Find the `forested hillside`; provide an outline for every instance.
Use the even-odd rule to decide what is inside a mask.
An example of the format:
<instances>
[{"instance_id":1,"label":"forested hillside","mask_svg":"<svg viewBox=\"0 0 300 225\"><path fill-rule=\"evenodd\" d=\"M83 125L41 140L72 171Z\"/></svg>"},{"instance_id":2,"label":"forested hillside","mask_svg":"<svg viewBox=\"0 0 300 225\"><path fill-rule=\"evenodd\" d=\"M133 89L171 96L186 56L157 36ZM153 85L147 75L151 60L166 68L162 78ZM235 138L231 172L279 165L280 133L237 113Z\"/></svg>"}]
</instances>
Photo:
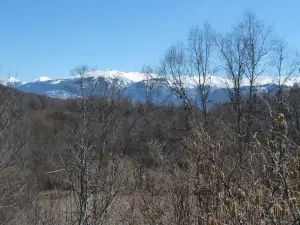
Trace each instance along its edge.
<instances>
[{"instance_id":1,"label":"forested hillside","mask_svg":"<svg viewBox=\"0 0 300 225\"><path fill-rule=\"evenodd\" d=\"M243 118L239 122L230 103L216 106L206 114L206 128L203 127L203 112L195 108L168 106L156 106L150 103L144 104L134 104L122 97L118 91L107 89L105 98L86 96L76 99L61 100L35 95L23 93L11 88L1 87L1 188L1 224L167 224L171 223L184 224L204 223L213 224L217 223L249 224L259 221L278 224L284 221L297 224L299 219L299 174L300 88L296 85L290 90L281 94L284 96L279 103L277 96L264 96L255 103L255 110L251 115L251 128L245 125L249 122ZM243 110L249 108L249 102L246 100L241 103Z\"/></svg>"}]
</instances>

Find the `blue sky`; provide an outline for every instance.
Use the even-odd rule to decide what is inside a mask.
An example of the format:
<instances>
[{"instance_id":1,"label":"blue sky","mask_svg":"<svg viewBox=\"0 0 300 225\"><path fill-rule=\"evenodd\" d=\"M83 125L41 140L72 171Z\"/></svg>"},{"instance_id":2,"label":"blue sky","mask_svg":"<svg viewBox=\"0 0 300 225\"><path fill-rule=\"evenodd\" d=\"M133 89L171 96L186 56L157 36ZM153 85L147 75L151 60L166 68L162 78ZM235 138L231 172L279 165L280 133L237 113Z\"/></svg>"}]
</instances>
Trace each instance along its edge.
<instances>
[{"instance_id":1,"label":"blue sky","mask_svg":"<svg viewBox=\"0 0 300 225\"><path fill-rule=\"evenodd\" d=\"M216 31L227 32L235 22L242 17L245 10L251 10L262 20L266 23L274 26L277 34L285 38L290 45L295 48L300 48L300 31L299 27L300 19L300 0L294 0L167 0L0 0L0 79L7 77L10 69L12 75L23 81L28 81L40 76L48 76L52 78L66 77L70 75L70 70L79 65L84 64L104 70L115 69L121 71L140 71L144 64L155 65L165 51L170 45L186 38L189 29L196 24L201 24L205 21L210 22Z\"/></svg>"}]
</instances>

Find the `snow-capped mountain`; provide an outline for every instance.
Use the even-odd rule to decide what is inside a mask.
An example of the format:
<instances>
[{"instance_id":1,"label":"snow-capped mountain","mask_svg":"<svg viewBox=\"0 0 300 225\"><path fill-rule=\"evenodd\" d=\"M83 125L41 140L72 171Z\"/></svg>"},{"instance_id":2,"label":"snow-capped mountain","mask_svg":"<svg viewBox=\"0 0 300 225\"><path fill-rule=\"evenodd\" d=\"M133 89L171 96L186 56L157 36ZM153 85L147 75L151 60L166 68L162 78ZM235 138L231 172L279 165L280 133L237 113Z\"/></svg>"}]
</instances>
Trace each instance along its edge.
<instances>
[{"instance_id":1,"label":"snow-capped mountain","mask_svg":"<svg viewBox=\"0 0 300 225\"><path fill-rule=\"evenodd\" d=\"M21 81L14 77L9 77L9 78L3 81L1 81L1 85L2 84L6 86L11 86L9 85L17 86L22 83Z\"/></svg>"},{"instance_id":2,"label":"snow-capped mountain","mask_svg":"<svg viewBox=\"0 0 300 225\"><path fill-rule=\"evenodd\" d=\"M60 98L71 98L76 97L80 93L81 81L86 91L91 87L91 84L99 84L100 89L114 85L117 85L123 92L124 96L131 98L135 102L139 101L142 102L146 100L147 93L151 88L152 98L156 103L162 103L170 101L179 101L167 86L177 82L176 80L168 79L168 80L155 74L145 74L137 72L121 72L114 70L110 71L96 71L85 74L84 78L78 77L69 77L61 79L52 79L46 76L42 76L30 82L22 82L16 78L12 77L2 82L3 85L11 86L23 91L28 92L47 95L51 97ZM209 99L210 102L223 102L228 100L228 88L232 88L229 78L212 75L207 81L211 88ZM279 83L278 78L263 76L256 80L255 85L259 91L274 91ZM196 89L199 77L190 77L190 76L183 79L183 85L186 89L187 93L191 98L195 98L198 94ZM300 83L300 78L287 78L283 77L279 80L287 86L291 86L295 83ZM246 80L243 83L243 90L246 94L249 84ZM100 91L98 94L95 95L101 95Z\"/></svg>"},{"instance_id":3,"label":"snow-capped mountain","mask_svg":"<svg viewBox=\"0 0 300 225\"><path fill-rule=\"evenodd\" d=\"M51 80L52 79L46 76L42 76L40 77L39 77L35 79L34 78L34 82L43 82Z\"/></svg>"}]
</instances>

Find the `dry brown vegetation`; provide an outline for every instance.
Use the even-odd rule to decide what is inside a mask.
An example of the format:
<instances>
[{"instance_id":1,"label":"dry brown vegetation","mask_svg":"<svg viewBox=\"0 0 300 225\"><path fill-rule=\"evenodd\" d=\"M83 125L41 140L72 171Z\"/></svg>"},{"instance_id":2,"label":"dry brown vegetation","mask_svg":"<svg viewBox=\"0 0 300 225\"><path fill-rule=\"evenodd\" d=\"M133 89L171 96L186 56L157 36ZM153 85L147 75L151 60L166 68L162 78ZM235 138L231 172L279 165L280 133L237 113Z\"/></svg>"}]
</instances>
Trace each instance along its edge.
<instances>
[{"instance_id":1,"label":"dry brown vegetation","mask_svg":"<svg viewBox=\"0 0 300 225\"><path fill-rule=\"evenodd\" d=\"M132 103L123 97L117 86L104 84L93 85L84 78L89 69L79 66L72 72L81 77L81 91L79 99L58 100L36 95L21 93L14 89L1 86L0 111L0 224L46 225L147 224L176 224L180 225L201 224L300 224L300 87L296 85L290 89L285 89L282 81L276 90L269 93L258 92L254 84L268 67L278 68L275 74L280 77L284 74L295 75L298 64L294 61L287 72L282 70L285 57L276 58L277 54L286 56L281 42L274 41L271 30L249 12L241 23L237 24L230 33L218 37L207 24L203 28L192 28L187 49L182 46L172 46L163 57L159 73L167 77L169 87L182 102L181 106L159 106L152 103L151 87L145 93L147 100L146 104ZM210 75L215 69L211 61L215 50L220 56L220 64L231 81L232 88L227 90L231 99L224 104L215 105L209 109L208 102ZM195 99L190 99L182 82L187 74L197 74L198 99L202 100L201 109L195 106ZM244 97L240 85L246 79L250 83L249 94ZM101 97L96 97L95 93L101 93Z\"/></svg>"}]
</instances>

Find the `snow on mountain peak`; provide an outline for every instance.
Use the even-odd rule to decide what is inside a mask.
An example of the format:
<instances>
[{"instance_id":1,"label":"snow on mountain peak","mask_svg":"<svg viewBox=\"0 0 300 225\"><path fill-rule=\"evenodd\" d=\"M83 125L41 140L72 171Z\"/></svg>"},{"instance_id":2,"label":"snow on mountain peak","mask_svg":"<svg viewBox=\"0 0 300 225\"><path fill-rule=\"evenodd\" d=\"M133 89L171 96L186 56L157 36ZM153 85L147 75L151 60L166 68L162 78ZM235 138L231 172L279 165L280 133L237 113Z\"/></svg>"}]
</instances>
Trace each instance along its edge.
<instances>
[{"instance_id":1,"label":"snow on mountain peak","mask_svg":"<svg viewBox=\"0 0 300 225\"><path fill-rule=\"evenodd\" d=\"M9 77L7 80L8 83L13 83L20 82L17 78L13 77Z\"/></svg>"},{"instance_id":2,"label":"snow on mountain peak","mask_svg":"<svg viewBox=\"0 0 300 225\"><path fill-rule=\"evenodd\" d=\"M94 70L84 74L83 78L88 78L87 82L101 83L102 79L109 83L112 82L114 83L116 78L118 86L121 83L120 87L124 88L130 96L138 99L142 98L138 90L139 90L145 86L139 83L145 83L145 85L152 85L164 95L168 95L168 91L164 89L168 85L174 86L175 85L181 85L187 89L187 92L195 93L194 91L197 86L203 84L203 77L190 74L175 78L171 76L167 77L163 77L157 74L149 74L138 72L122 72L115 70L104 71L98 70ZM46 94L50 96L66 98L67 97L74 97L74 93L69 90L77 87L77 81L78 75L75 76L67 77L53 80L47 76L42 76L30 82L21 82L17 79L13 77L5 80L0 80L0 84L8 86L14 86L17 88L26 92L31 92L41 94ZM275 76L263 75L255 79L254 85L260 90L268 90L270 84L272 88L275 84L283 84L291 87L295 83L300 83L300 77L295 77L281 76L280 78ZM217 75L207 75L206 79L204 83L211 87L212 92L219 89L233 88L233 82L230 77ZM250 86L249 81L245 75L241 82L241 87Z\"/></svg>"},{"instance_id":3,"label":"snow on mountain peak","mask_svg":"<svg viewBox=\"0 0 300 225\"><path fill-rule=\"evenodd\" d=\"M52 79L46 76L42 76L40 77L39 77L35 79L34 78L34 82L43 82L51 80Z\"/></svg>"},{"instance_id":4,"label":"snow on mountain peak","mask_svg":"<svg viewBox=\"0 0 300 225\"><path fill-rule=\"evenodd\" d=\"M85 73L84 77L96 79L100 77L108 80L112 80L117 79L126 86L130 85L134 83L152 80L154 82L158 81L157 78L161 78L166 79L166 77L162 77L157 74L147 74L139 72L122 72L115 70L96 70ZM257 78L254 83L255 86L263 86L269 84L276 84L281 83L291 87L294 83L300 83L300 77L290 77L282 76L281 78L265 75L264 75ZM231 79L225 76L213 75L207 75L206 79L205 84L210 86L212 89L229 88L233 88L233 83ZM201 77L191 75L181 76L181 81L183 86L187 88L192 89L196 87L203 82ZM57 79L53 80L46 76L42 76L28 83L39 82L44 82L53 81L50 83L54 85L60 83L64 80L79 78L79 75L74 76L62 79ZM9 79L5 81L3 79L2 84L6 85L9 83L19 83L26 84L11 76ZM241 82L241 86L249 86L250 84L248 78L244 77ZM175 85L179 82L169 76L168 83L172 85Z\"/></svg>"},{"instance_id":5,"label":"snow on mountain peak","mask_svg":"<svg viewBox=\"0 0 300 225\"><path fill-rule=\"evenodd\" d=\"M255 79L254 84L256 86L262 86L270 84L283 84L289 86L293 86L294 83L300 83L300 77L288 77L290 76L274 77L265 75L259 77ZM221 76L213 75L207 75L206 79L205 84L211 86L213 89L218 88L216 89L223 88L233 88L233 82L230 78ZM194 88L198 85L203 83L202 77L194 76L181 76L181 81L184 87L190 88ZM248 77L244 77L241 81L241 86L250 86L250 81L246 78ZM179 82L171 78L171 80L170 78L171 83L177 84L175 83Z\"/></svg>"},{"instance_id":6,"label":"snow on mountain peak","mask_svg":"<svg viewBox=\"0 0 300 225\"><path fill-rule=\"evenodd\" d=\"M20 83L22 82L17 79L18 78L13 77L9 77L9 78L5 80L1 80L0 82L1 84L6 86L9 85L13 84L14 83Z\"/></svg>"},{"instance_id":7,"label":"snow on mountain peak","mask_svg":"<svg viewBox=\"0 0 300 225\"><path fill-rule=\"evenodd\" d=\"M84 77L91 77L95 78L102 77L106 79L118 79L126 85L128 85L132 83L144 81L150 79L160 78L160 76L156 74L151 74L149 78L145 73L137 72L122 72L115 70L109 70L105 71L101 70L96 70L86 73ZM228 77L224 76L212 75L208 75L205 83L213 88L233 88L233 83ZM195 88L199 82L202 83L201 79L197 76L191 76L187 75L181 77L181 81L185 87L190 88ZM279 83L278 78L270 76L264 75L266 76L261 76L255 80L254 85L259 86L270 84L275 84ZM300 82L300 78L293 78L281 77L281 83L285 83L286 85L291 86L296 82L298 83ZM242 86L249 86L250 84L248 79L245 76L241 83ZM170 82L175 84L177 81L170 78ZM76 75L75 78L79 78Z\"/></svg>"},{"instance_id":8,"label":"snow on mountain peak","mask_svg":"<svg viewBox=\"0 0 300 225\"><path fill-rule=\"evenodd\" d=\"M93 71L86 74L87 77L101 77L113 79L119 79L127 83L138 82L145 80L147 78L145 74L138 72L121 72L114 70L107 71L95 70L97 71ZM154 74L153 77L156 77Z\"/></svg>"}]
</instances>

